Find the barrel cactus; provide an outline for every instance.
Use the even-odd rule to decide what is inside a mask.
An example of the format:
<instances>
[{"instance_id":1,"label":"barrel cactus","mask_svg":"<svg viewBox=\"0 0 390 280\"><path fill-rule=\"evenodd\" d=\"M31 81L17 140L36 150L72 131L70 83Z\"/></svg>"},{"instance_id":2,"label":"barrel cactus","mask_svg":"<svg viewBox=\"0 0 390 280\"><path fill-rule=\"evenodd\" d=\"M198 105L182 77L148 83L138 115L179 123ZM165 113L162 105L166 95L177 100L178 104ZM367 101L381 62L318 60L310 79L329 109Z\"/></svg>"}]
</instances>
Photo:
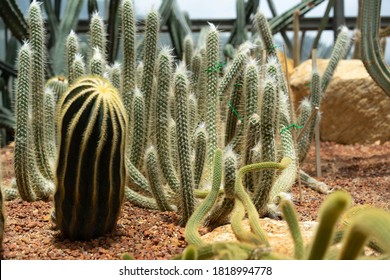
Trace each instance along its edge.
<instances>
[{"instance_id":1,"label":"barrel cactus","mask_svg":"<svg viewBox=\"0 0 390 280\"><path fill-rule=\"evenodd\" d=\"M97 237L112 231L115 227L123 200L126 177L125 162L126 132L126 120L124 108L116 89L106 80L100 77L86 76L75 82L59 101L57 115L58 137L58 158L55 173L56 192L54 197L55 203L55 219L58 227L65 236L72 240L85 240Z\"/></svg>"}]
</instances>

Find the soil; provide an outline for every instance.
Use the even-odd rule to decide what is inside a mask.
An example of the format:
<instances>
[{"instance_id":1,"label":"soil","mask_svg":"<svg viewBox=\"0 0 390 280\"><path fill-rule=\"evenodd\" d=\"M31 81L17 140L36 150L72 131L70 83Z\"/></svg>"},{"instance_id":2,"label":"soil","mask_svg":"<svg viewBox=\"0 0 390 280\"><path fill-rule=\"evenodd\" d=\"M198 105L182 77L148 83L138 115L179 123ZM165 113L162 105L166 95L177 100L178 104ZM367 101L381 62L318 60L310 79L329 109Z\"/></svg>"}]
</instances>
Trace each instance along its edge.
<instances>
[{"instance_id":1,"label":"soil","mask_svg":"<svg viewBox=\"0 0 390 280\"><path fill-rule=\"evenodd\" d=\"M6 214L6 226L3 243L3 248L0 252L1 259L110 259L121 259L124 253L129 253L136 259L169 259L178 254L185 248L184 229L178 225L179 218L175 212L163 212L147 210L135 207L125 202L115 232L102 237L85 242L72 242L62 237L59 231L54 228L50 218L50 212L53 206L51 202L40 201L31 203L17 199L5 202ZM348 191L356 204L368 204L373 206L390 210L390 142L367 145L342 145L333 143L321 142L322 177L318 179L327 184L334 189L343 189ZM305 187L301 189L302 197L300 202L298 198L300 192L298 186L294 186L292 193L296 208L302 221L316 221L319 207L325 196ZM13 176L13 147L11 145L2 149L3 185L10 186ZM312 147L309 156L301 168L311 175L315 174L314 148ZM208 230L202 229L200 234L205 234Z\"/></svg>"}]
</instances>

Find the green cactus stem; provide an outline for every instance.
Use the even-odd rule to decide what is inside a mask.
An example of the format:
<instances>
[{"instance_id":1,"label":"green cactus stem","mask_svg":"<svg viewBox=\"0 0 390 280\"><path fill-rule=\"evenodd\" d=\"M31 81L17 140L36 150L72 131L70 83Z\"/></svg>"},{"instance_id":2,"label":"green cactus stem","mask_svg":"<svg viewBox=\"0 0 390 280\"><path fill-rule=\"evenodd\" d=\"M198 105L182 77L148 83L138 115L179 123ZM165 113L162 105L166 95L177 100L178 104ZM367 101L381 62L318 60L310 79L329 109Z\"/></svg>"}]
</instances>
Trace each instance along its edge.
<instances>
[{"instance_id":1,"label":"green cactus stem","mask_svg":"<svg viewBox=\"0 0 390 280\"><path fill-rule=\"evenodd\" d=\"M47 143L48 150L48 154L50 158L51 164L49 164L54 166L54 162L56 158L56 142L55 119L55 107L54 92L50 89L52 88L46 88L44 92L44 103L45 115L44 115L46 130L46 135L45 133L46 138L45 142Z\"/></svg>"},{"instance_id":2,"label":"green cactus stem","mask_svg":"<svg viewBox=\"0 0 390 280\"><path fill-rule=\"evenodd\" d=\"M136 74L135 44L136 27L135 24L135 17L133 5L133 1L129 0L123 0L121 6L121 13L122 35L122 42L124 47L123 56L121 87L122 98L128 117L128 122L131 123L131 119L132 111L131 113L132 100L135 88L137 83ZM140 81L142 79L137 79Z\"/></svg>"},{"instance_id":3,"label":"green cactus stem","mask_svg":"<svg viewBox=\"0 0 390 280\"><path fill-rule=\"evenodd\" d=\"M341 214L349 207L351 203L351 199L350 195L342 191L338 191L328 196L321 206L319 211L318 218L319 222L313 242L312 242L308 257L309 260L319 260L323 259L330 244L331 244L335 226Z\"/></svg>"},{"instance_id":4,"label":"green cactus stem","mask_svg":"<svg viewBox=\"0 0 390 280\"><path fill-rule=\"evenodd\" d=\"M341 27L334 46L332 52L329 62L322 76L321 81L321 94L322 94L321 98L323 98L325 94L327 88L337 66L339 61L344 57L349 47L351 38L348 33L350 32L346 26Z\"/></svg>"},{"instance_id":5,"label":"green cactus stem","mask_svg":"<svg viewBox=\"0 0 390 280\"><path fill-rule=\"evenodd\" d=\"M184 48L183 59L186 65L188 70L191 70L192 68L192 61L194 45L192 38L192 37L189 33L184 39L183 45Z\"/></svg>"},{"instance_id":6,"label":"green cactus stem","mask_svg":"<svg viewBox=\"0 0 390 280\"><path fill-rule=\"evenodd\" d=\"M98 49L101 55L104 62L106 62L106 38L107 34L106 33L103 19L100 16L98 12L94 12L92 15L90 22L90 33L89 35L90 45L89 47L91 52L89 55L90 58L93 57L96 48Z\"/></svg>"},{"instance_id":7,"label":"green cactus stem","mask_svg":"<svg viewBox=\"0 0 390 280\"><path fill-rule=\"evenodd\" d=\"M194 183L193 172L191 162L190 139L189 133L188 108L188 81L184 64L180 64L176 70L174 77L174 81L176 120L177 153L178 153L181 187L180 191L182 215L181 216L181 223L185 225L194 210L194 194L193 196Z\"/></svg>"},{"instance_id":8,"label":"green cactus stem","mask_svg":"<svg viewBox=\"0 0 390 280\"><path fill-rule=\"evenodd\" d=\"M196 189L199 189L204 167L204 163L206 162L207 137L207 131L206 133L205 123L201 123L198 127L195 132L194 139L195 137L195 144L194 151L195 149L194 171L194 184Z\"/></svg>"},{"instance_id":9,"label":"green cactus stem","mask_svg":"<svg viewBox=\"0 0 390 280\"><path fill-rule=\"evenodd\" d=\"M264 88L261 112L260 130L261 140L261 149L262 147L261 155L262 161L276 161L276 140L277 116L277 91L274 80L268 78L264 83ZM253 200L256 207L261 214L264 214L269 200L270 192L273 186L275 178L275 170L264 170L260 175L260 180L254 194Z\"/></svg>"},{"instance_id":10,"label":"green cactus stem","mask_svg":"<svg viewBox=\"0 0 390 280\"><path fill-rule=\"evenodd\" d=\"M212 183L211 190L209 194L201 204L196 208L194 212L189 219L185 228L185 235L186 241L190 244L194 244L197 246L201 246L207 244L202 239L199 234L198 229L205 217L215 203L221 183L222 177L222 150L217 149L214 156L213 162Z\"/></svg>"},{"instance_id":11,"label":"green cactus stem","mask_svg":"<svg viewBox=\"0 0 390 280\"><path fill-rule=\"evenodd\" d=\"M54 94L54 99L56 105L58 101L62 96L67 89L68 87L68 81L65 77L61 76L56 76L51 78L46 82L45 87L46 88L50 87L53 90Z\"/></svg>"},{"instance_id":12,"label":"green cactus stem","mask_svg":"<svg viewBox=\"0 0 390 280\"><path fill-rule=\"evenodd\" d=\"M126 186L125 191L125 199L134 205L139 207L142 208L154 210L159 210L159 206L157 204L155 199L153 198L142 195L133 190Z\"/></svg>"},{"instance_id":13,"label":"green cactus stem","mask_svg":"<svg viewBox=\"0 0 390 280\"><path fill-rule=\"evenodd\" d=\"M85 64L83 58L81 54L76 54L74 58L74 60L72 66L71 76L69 76L69 85L71 85L79 78L83 76L86 72L85 68Z\"/></svg>"},{"instance_id":14,"label":"green cactus stem","mask_svg":"<svg viewBox=\"0 0 390 280\"><path fill-rule=\"evenodd\" d=\"M249 223L251 227L252 232L258 237L261 242L267 246L269 246L269 241L264 232L261 228L259 222L259 216L258 212L249 195L245 190L242 181L246 173L253 171L261 170L267 168L286 169L291 163L291 159L285 156L280 163L272 162L264 162L247 165L243 167L238 171L237 178L235 184L235 195L241 202L245 208L248 214Z\"/></svg>"},{"instance_id":15,"label":"green cactus stem","mask_svg":"<svg viewBox=\"0 0 390 280\"><path fill-rule=\"evenodd\" d=\"M89 68L90 70L90 74L93 75L99 76L103 76L103 71L105 67L105 62L103 56L98 47L94 47L93 50L93 54L90 60Z\"/></svg>"},{"instance_id":16,"label":"green cactus stem","mask_svg":"<svg viewBox=\"0 0 390 280\"><path fill-rule=\"evenodd\" d=\"M145 102L144 97L137 88L134 93L133 100L132 111L134 115L132 116L133 121L131 133L132 133L132 139L130 156L130 160L134 165L138 169L141 165L141 161L143 152L144 152L146 134L145 136L145 126L146 128L145 119L146 114L145 111Z\"/></svg>"},{"instance_id":17,"label":"green cactus stem","mask_svg":"<svg viewBox=\"0 0 390 280\"><path fill-rule=\"evenodd\" d=\"M52 168L50 164L45 134L44 115L44 100L45 68L46 55L44 47L45 38L45 34L40 6L39 2L33 1L29 8L28 15L29 35L31 50L31 76L32 108L32 127L34 143L34 150L39 170L45 178L52 180L54 177Z\"/></svg>"},{"instance_id":18,"label":"green cactus stem","mask_svg":"<svg viewBox=\"0 0 390 280\"><path fill-rule=\"evenodd\" d=\"M67 63L68 77L68 81L73 76L72 71L73 60L74 60L76 54L80 52L78 37L77 36L73 30L71 30L70 34L67 36L66 41L66 53Z\"/></svg>"},{"instance_id":19,"label":"green cactus stem","mask_svg":"<svg viewBox=\"0 0 390 280\"><path fill-rule=\"evenodd\" d=\"M170 52L167 48L163 48L160 52L157 63L158 67L158 76L157 83L158 93L156 97L156 116L158 116L155 120L156 142L159 165L161 166L162 172L169 185L174 192L179 192L180 184L172 159L171 143L171 139L169 123L170 112L169 111L169 96L171 91L172 77L172 56Z\"/></svg>"},{"instance_id":20,"label":"green cactus stem","mask_svg":"<svg viewBox=\"0 0 390 280\"><path fill-rule=\"evenodd\" d=\"M118 93L107 80L97 77L87 77L81 79L73 86L69 90L59 104L58 125L59 133L58 156L55 181L56 191L54 196L55 206L55 216L58 227L65 236L72 240L86 240L103 235L114 230L122 204L126 179L125 155L126 143L126 114Z\"/></svg>"},{"instance_id":21,"label":"green cactus stem","mask_svg":"<svg viewBox=\"0 0 390 280\"><path fill-rule=\"evenodd\" d=\"M298 217L295 209L294 208L293 204L290 199L282 199L280 206L284 218L288 225L290 233L294 242L294 258L297 259L304 259L305 255L303 254L305 253L304 248L304 244L301 231L299 226Z\"/></svg>"},{"instance_id":22,"label":"green cactus stem","mask_svg":"<svg viewBox=\"0 0 390 280\"><path fill-rule=\"evenodd\" d=\"M21 197L23 200L32 201L36 200L36 196L31 187L29 179L28 160L30 155L29 153L31 148L30 144L32 143L28 136L30 131L29 128L29 116L30 90L30 73L31 49L29 44L26 43L20 48L18 60L18 68L19 68L17 84L16 109L16 123L14 161L14 167L17 186Z\"/></svg>"},{"instance_id":23,"label":"green cactus stem","mask_svg":"<svg viewBox=\"0 0 390 280\"><path fill-rule=\"evenodd\" d=\"M237 124L237 123L239 119L239 114L238 112L242 94L243 92L243 77L244 76L240 75L236 78L233 89L230 96L229 101L228 99L229 110L227 110L226 126L225 131L225 145L228 145L236 134Z\"/></svg>"},{"instance_id":24,"label":"green cactus stem","mask_svg":"<svg viewBox=\"0 0 390 280\"><path fill-rule=\"evenodd\" d=\"M207 36L206 51L207 57L207 104L206 127L209 139L208 142L208 147L207 149L209 166L212 162L214 153L218 145L217 140L217 123L220 119L217 117L218 99L218 71L215 70L215 68L219 63L219 33L217 29L214 25L210 24L210 28L209 32Z\"/></svg>"},{"instance_id":25,"label":"green cactus stem","mask_svg":"<svg viewBox=\"0 0 390 280\"><path fill-rule=\"evenodd\" d=\"M359 28L361 31L361 57L367 71L376 83L384 90L386 94L390 96L390 67L386 64L382 50L379 36L380 20L381 0L375 0L371 1L363 0L359 0L359 13L360 23Z\"/></svg>"},{"instance_id":26,"label":"green cactus stem","mask_svg":"<svg viewBox=\"0 0 390 280\"><path fill-rule=\"evenodd\" d=\"M160 25L158 12L156 10L152 10L147 16L146 21L144 47L144 60L143 58L144 65L141 84L141 92L144 96L145 104L145 114L146 118L145 135L148 136L150 113L151 101L153 89L153 83L154 73L157 55L157 46L159 26ZM146 142L146 136L144 140Z\"/></svg>"},{"instance_id":27,"label":"green cactus stem","mask_svg":"<svg viewBox=\"0 0 390 280\"><path fill-rule=\"evenodd\" d=\"M161 180L159 178L156 149L152 146L146 150L146 154L145 158L147 171L150 184L150 188L152 192L158 206L161 211L173 211L169 204L165 195L163 188L161 184Z\"/></svg>"},{"instance_id":28,"label":"green cactus stem","mask_svg":"<svg viewBox=\"0 0 390 280\"><path fill-rule=\"evenodd\" d=\"M149 185L148 181L143 175L131 162L129 158L126 158L126 169L127 173L128 181L127 183L130 189L141 193L146 195L147 196L152 196Z\"/></svg>"},{"instance_id":29,"label":"green cactus stem","mask_svg":"<svg viewBox=\"0 0 390 280\"><path fill-rule=\"evenodd\" d=\"M113 86L119 91L121 87L121 74L122 76L121 69L121 64L117 62L115 62L112 66L109 73L109 78Z\"/></svg>"},{"instance_id":30,"label":"green cactus stem","mask_svg":"<svg viewBox=\"0 0 390 280\"><path fill-rule=\"evenodd\" d=\"M353 217L344 239L341 251L338 258L344 260L349 260L358 258L361 254L364 247L371 240L375 240L375 244L381 249L383 257L387 255L387 260L390 253L390 237L389 233L390 229L390 214L382 209L366 209L358 213Z\"/></svg>"}]
</instances>

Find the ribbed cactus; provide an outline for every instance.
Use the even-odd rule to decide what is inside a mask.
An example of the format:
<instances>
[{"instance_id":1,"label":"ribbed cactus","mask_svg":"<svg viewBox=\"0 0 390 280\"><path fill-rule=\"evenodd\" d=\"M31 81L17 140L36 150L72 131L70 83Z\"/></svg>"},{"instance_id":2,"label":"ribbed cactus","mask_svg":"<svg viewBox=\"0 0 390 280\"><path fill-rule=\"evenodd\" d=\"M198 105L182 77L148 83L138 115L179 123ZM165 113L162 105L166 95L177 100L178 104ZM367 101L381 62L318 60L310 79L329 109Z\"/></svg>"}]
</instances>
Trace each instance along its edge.
<instances>
[{"instance_id":1,"label":"ribbed cactus","mask_svg":"<svg viewBox=\"0 0 390 280\"><path fill-rule=\"evenodd\" d=\"M89 68L90 70L90 74L93 75L99 76L103 76L103 72L105 67L105 63L104 58L98 47L94 47L93 50L93 54L90 60Z\"/></svg>"},{"instance_id":2,"label":"ribbed cactus","mask_svg":"<svg viewBox=\"0 0 390 280\"><path fill-rule=\"evenodd\" d=\"M69 90L59 104L58 121L59 136L58 157L55 182L56 190L54 198L55 202L55 216L58 227L64 235L72 240L83 240L97 237L112 231L115 227L123 199L126 180L125 158L126 138L126 114L119 96L117 92L108 81L98 77L89 76L81 79L73 86Z\"/></svg>"},{"instance_id":3,"label":"ribbed cactus","mask_svg":"<svg viewBox=\"0 0 390 280\"><path fill-rule=\"evenodd\" d=\"M207 134L205 126L205 123L201 123L198 127L195 132L194 138L195 144L194 151L195 149L194 171L194 180L195 188L199 188L200 186L200 182L202 177L204 166L204 164L206 160L207 138Z\"/></svg>"}]
</instances>

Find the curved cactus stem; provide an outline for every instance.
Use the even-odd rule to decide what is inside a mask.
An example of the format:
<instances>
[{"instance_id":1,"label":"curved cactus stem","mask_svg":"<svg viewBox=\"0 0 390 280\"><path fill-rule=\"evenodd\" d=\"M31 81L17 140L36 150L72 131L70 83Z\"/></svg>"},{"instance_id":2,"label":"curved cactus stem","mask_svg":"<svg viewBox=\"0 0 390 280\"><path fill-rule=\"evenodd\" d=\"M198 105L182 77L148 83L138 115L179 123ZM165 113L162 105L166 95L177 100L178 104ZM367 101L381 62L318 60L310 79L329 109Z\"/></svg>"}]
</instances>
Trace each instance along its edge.
<instances>
[{"instance_id":1,"label":"curved cactus stem","mask_svg":"<svg viewBox=\"0 0 390 280\"><path fill-rule=\"evenodd\" d=\"M346 260L355 259L359 257L364 247L368 242L370 240L375 240L375 244L380 248L384 255L389 256L390 252L390 213L381 209L366 209L358 213L353 218L344 238L341 250L338 258Z\"/></svg>"},{"instance_id":2,"label":"curved cactus stem","mask_svg":"<svg viewBox=\"0 0 390 280\"><path fill-rule=\"evenodd\" d=\"M216 149L214 157L213 175L211 190L209 194L201 204L196 208L194 212L189 219L185 228L185 235L186 241L190 244L194 244L200 246L207 244L202 239L198 231L198 228L208 212L210 211L215 202L217 198L219 189L221 184L222 176L222 150Z\"/></svg>"},{"instance_id":3,"label":"curved cactus stem","mask_svg":"<svg viewBox=\"0 0 390 280\"><path fill-rule=\"evenodd\" d=\"M308 260L320 260L324 258L327 250L332 241L333 234L336 224L339 219L340 215L350 206L351 202L351 196L345 192L338 191L330 195L323 203L320 208L318 216L319 223L314 238L309 251Z\"/></svg>"},{"instance_id":4,"label":"curved cactus stem","mask_svg":"<svg viewBox=\"0 0 390 280\"><path fill-rule=\"evenodd\" d=\"M297 214L291 201L291 200L286 199L282 199L282 200L280 204L281 211L282 209L283 216L288 225L290 233L294 242L294 258L297 259L302 259L305 257L304 254L305 253L304 248L304 244L301 231L299 225Z\"/></svg>"},{"instance_id":5,"label":"curved cactus stem","mask_svg":"<svg viewBox=\"0 0 390 280\"><path fill-rule=\"evenodd\" d=\"M264 162L247 165L241 168L238 172L236 181L235 186L235 192L236 196L242 203L245 207L248 214L249 222L252 230L260 239L263 244L269 246L269 241L261 227L259 223L259 215L247 192L245 190L242 183L243 178L246 173L253 171L261 170L267 168L286 169L291 163L291 158L284 157L280 163L272 162Z\"/></svg>"},{"instance_id":6,"label":"curved cactus stem","mask_svg":"<svg viewBox=\"0 0 390 280\"><path fill-rule=\"evenodd\" d=\"M361 58L368 72L373 79L384 91L390 97L390 68L386 65L381 48L379 36L380 18L381 0L359 0L359 12L360 24L359 28L361 31Z\"/></svg>"},{"instance_id":7,"label":"curved cactus stem","mask_svg":"<svg viewBox=\"0 0 390 280\"><path fill-rule=\"evenodd\" d=\"M143 208L154 210L159 210L159 208L157 204L155 199L140 194L134 191L128 187L126 187L125 189L124 196L125 194L125 199L134 205L138 207Z\"/></svg>"}]
</instances>

